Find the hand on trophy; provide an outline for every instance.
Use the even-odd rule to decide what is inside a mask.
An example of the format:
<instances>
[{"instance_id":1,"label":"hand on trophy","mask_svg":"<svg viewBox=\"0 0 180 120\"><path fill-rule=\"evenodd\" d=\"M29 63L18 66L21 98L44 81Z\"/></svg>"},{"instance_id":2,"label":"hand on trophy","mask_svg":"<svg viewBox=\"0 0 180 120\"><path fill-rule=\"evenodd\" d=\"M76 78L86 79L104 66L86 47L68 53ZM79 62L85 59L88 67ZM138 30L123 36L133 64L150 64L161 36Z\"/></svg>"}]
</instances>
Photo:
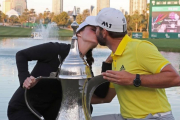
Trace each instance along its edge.
<instances>
[{"instance_id":1,"label":"hand on trophy","mask_svg":"<svg viewBox=\"0 0 180 120\"><path fill-rule=\"evenodd\" d=\"M27 77L23 84L23 88L29 89L33 87L37 84L38 80L37 80L32 76L28 77Z\"/></svg>"}]
</instances>

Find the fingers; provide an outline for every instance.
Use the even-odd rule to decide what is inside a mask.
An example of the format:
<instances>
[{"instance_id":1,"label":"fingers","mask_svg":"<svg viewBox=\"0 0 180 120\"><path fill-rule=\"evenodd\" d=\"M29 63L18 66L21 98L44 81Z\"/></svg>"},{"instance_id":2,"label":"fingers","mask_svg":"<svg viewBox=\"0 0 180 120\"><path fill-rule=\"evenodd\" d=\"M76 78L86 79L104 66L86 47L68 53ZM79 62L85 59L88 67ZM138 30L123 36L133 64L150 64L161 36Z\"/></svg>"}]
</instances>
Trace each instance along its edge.
<instances>
[{"instance_id":1,"label":"fingers","mask_svg":"<svg viewBox=\"0 0 180 120\"><path fill-rule=\"evenodd\" d=\"M114 83L118 83L120 79L120 71L115 71L109 70L107 71L102 73L101 75L103 75L103 78L109 81Z\"/></svg>"},{"instance_id":2,"label":"fingers","mask_svg":"<svg viewBox=\"0 0 180 120\"><path fill-rule=\"evenodd\" d=\"M103 78L111 82L117 82L117 80L118 79L114 78L107 76L103 76Z\"/></svg>"},{"instance_id":3,"label":"fingers","mask_svg":"<svg viewBox=\"0 0 180 120\"><path fill-rule=\"evenodd\" d=\"M119 71L107 70L106 73L114 74L115 75L119 72L121 71Z\"/></svg>"},{"instance_id":4,"label":"fingers","mask_svg":"<svg viewBox=\"0 0 180 120\"><path fill-rule=\"evenodd\" d=\"M116 78L116 75L115 74L107 73L102 73L103 76L107 78Z\"/></svg>"},{"instance_id":5,"label":"fingers","mask_svg":"<svg viewBox=\"0 0 180 120\"><path fill-rule=\"evenodd\" d=\"M32 76L28 77L27 78L24 82L23 85L23 89L24 87L28 89L29 89L34 86L35 82L35 78Z\"/></svg>"},{"instance_id":6,"label":"fingers","mask_svg":"<svg viewBox=\"0 0 180 120\"><path fill-rule=\"evenodd\" d=\"M102 75L108 77L117 78L118 77L118 73L117 75L116 71L110 71L112 70L104 72L100 75Z\"/></svg>"}]
</instances>

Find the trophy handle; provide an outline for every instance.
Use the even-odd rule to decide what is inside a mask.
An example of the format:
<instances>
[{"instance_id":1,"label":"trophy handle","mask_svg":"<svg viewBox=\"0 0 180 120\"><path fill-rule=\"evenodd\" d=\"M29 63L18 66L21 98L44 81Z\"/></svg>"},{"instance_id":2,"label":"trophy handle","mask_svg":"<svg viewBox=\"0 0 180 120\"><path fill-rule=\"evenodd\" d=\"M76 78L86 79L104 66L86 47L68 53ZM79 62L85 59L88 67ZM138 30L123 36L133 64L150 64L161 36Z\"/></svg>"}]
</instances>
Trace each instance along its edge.
<instances>
[{"instance_id":1,"label":"trophy handle","mask_svg":"<svg viewBox=\"0 0 180 120\"><path fill-rule=\"evenodd\" d=\"M36 110L35 110L31 104L30 105L28 94L28 89L25 88L25 93L24 94L25 98L25 102L30 111L41 120L45 120L43 116ZM49 76L51 77L41 77L41 76L35 79L36 80L49 79L55 79L58 80L56 79L58 78L54 77Z\"/></svg>"},{"instance_id":2,"label":"trophy handle","mask_svg":"<svg viewBox=\"0 0 180 120\"><path fill-rule=\"evenodd\" d=\"M97 75L99 76L96 76L92 78L86 83L85 84L85 90L83 91L85 95L83 95L83 99L85 101L83 101L86 109L86 113L88 116L87 115L88 119L89 120L91 120L91 116L90 112L91 114L90 108L90 104L92 96L96 88L100 85L106 82L108 82L108 81L104 79L102 75Z\"/></svg>"}]
</instances>

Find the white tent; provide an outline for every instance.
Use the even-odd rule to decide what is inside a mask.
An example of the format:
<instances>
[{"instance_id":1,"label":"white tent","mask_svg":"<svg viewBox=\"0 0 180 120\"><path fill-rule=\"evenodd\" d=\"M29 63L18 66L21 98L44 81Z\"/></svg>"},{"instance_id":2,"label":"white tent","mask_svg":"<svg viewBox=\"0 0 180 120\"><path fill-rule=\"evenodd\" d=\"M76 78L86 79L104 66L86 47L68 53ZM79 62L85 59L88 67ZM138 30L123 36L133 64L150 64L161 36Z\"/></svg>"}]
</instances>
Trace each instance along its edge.
<instances>
[{"instance_id":1,"label":"white tent","mask_svg":"<svg viewBox=\"0 0 180 120\"><path fill-rule=\"evenodd\" d=\"M8 15L9 18L14 15L18 17L19 17L20 14L16 11L13 9L12 9L5 14Z\"/></svg>"}]
</instances>

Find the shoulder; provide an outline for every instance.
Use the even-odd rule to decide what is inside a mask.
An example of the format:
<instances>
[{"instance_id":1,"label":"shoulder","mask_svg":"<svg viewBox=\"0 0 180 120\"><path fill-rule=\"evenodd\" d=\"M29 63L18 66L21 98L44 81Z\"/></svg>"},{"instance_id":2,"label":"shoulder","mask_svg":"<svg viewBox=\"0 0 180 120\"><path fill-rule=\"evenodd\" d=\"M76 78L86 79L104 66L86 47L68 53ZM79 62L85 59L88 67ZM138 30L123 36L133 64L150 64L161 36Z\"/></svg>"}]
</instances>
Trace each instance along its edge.
<instances>
[{"instance_id":1,"label":"shoulder","mask_svg":"<svg viewBox=\"0 0 180 120\"><path fill-rule=\"evenodd\" d=\"M63 43L55 42L49 42L41 45L48 45L60 47L65 48L70 48L70 44Z\"/></svg>"},{"instance_id":2,"label":"shoulder","mask_svg":"<svg viewBox=\"0 0 180 120\"><path fill-rule=\"evenodd\" d=\"M46 48L53 51L57 52L58 51L64 51L62 50L67 51L69 50L71 45L70 44L55 42L50 42L42 44L41 44L36 47L42 48L41 47L44 49L46 49Z\"/></svg>"},{"instance_id":3,"label":"shoulder","mask_svg":"<svg viewBox=\"0 0 180 120\"><path fill-rule=\"evenodd\" d=\"M155 52L156 51L157 53L158 49L153 43L152 43L148 41L144 40L140 41L139 41L136 47L136 51L137 49L140 53L140 51L143 52L153 52L154 51Z\"/></svg>"}]
</instances>

